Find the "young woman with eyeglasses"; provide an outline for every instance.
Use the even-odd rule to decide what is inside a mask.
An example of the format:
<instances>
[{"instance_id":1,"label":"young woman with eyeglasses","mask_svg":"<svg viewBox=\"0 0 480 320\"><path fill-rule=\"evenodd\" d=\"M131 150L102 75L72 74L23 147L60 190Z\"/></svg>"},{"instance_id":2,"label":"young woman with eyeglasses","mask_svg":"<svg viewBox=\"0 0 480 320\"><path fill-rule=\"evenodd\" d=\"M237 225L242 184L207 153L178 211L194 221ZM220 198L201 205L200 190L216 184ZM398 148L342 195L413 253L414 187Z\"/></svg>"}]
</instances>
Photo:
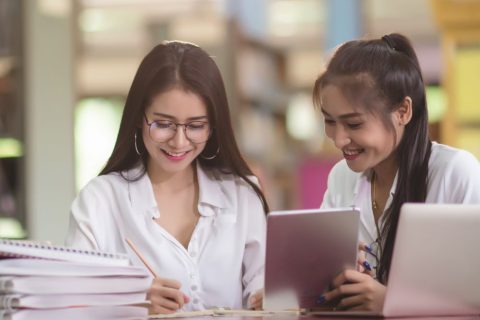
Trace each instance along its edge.
<instances>
[{"instance_id":1,"label":"young woman with eyeglasses","mask_svg":"<svg viewBox=\"0 0 480 320\"><path fill-rule=\"evenodd\" d=\"M135 264L142 264L128 247L125 238L130 239L160 277L154 279L148 294L152 313L170 313L180 310L197 310L219 306L233 308L251 307L260 308L262 297L265 239L265 214L268 210L268 205L255 177L241 155L234 137L223 80L213 59L204 51L195 45L179 42L165 42L155 47L142 61L136 74L127 98L115 147L104 169L82 190L72 206L70 228L66 244L79 247L130 254Z\"/></svg>"},{"instance_id":2,"label":"young woman with eyeglasses","mask_svg":"<svg viewBox=\"0 0 480 320\"><path fill-rule=\"evenodd\" d=\"M333 280L333 289L322 296L328 301L339 301L338 307L343 309L380 311L382 307L388 278L398 220L401 206L407 202L450 203L480 203L480 166L478 160L468 152L430 141L428 134L428 121L425 88L418 60L409 40L401 34L390 34L379 39L351 41L340 46L329 63L325 72L316 80L313 93L314 102L324 116L326 134L342 152L344 157L332 170L328 179L328 187L322 203L322 208L356 206L361 209L360 241L362 249L368 252L367 257L373 257L359 270L346 270Z\"/></svg>"}]
</instances>

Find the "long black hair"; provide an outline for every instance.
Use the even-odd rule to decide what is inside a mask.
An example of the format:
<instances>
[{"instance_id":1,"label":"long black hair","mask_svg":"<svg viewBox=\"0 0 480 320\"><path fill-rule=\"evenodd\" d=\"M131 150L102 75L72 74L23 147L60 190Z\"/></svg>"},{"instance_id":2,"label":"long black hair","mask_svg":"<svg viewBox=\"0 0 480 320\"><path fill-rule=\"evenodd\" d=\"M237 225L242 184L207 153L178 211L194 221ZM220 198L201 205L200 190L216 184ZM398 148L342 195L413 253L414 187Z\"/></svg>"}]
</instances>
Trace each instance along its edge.
<instances>
[{"instance_id":1,"label":"long black hair","mask_svg":"<svg viewBox=\"0 0 480 320\"><path fill-rule=\"evenodd\" d=\"M382 249L382 254L377 272L378 279L385 284L388 280L389 272L401 206L407 202L425 202L428 184L428 162L430 157L431 145L428 135L428 115L424 82L417 57L409 40L403 35L395 33L373 40L357 40L348 42L339 47L329 63L325 72L319 76L315 83L313 94L314 101L316 106L320 105L321 90L328 85L334 85L340 89L350 102L363 107L368 111L379 115L387 129L394 130L390 115L399 107L406 97L410 97L412 101L412 118L405 128L403 136L395 151L395 157L398 168L397 186L391 205L386 209L384 221L380 234Z\"/></svg>"},{"instance_id":2,"label":"long black hair","mask_svg":"<svg viewBox=\"0 0 480 320\"><path fill-rule=\"evenodd\" d=\"M261 201L266 214L269 210L267 202L262 191L248 176L253 174L251 170L241 155L234 136L224 84L219 70L213 59L203 50L198 46L188 43L176 41L162 43L153 48L144 58L137 71L127 97L114 150L100 175L132 169L143 162L143 172L136 179L140 178L146 171L148 155L139 130L143 120L145 110L155 96L177 86L200 96L207 107L209 121L213 130L202 154L196 159L205 169L217 169L223 172L235 174L247 182L254 189ZM136 152L135 148L139 148L140 156Z\"/></svg>"}]
</instances>

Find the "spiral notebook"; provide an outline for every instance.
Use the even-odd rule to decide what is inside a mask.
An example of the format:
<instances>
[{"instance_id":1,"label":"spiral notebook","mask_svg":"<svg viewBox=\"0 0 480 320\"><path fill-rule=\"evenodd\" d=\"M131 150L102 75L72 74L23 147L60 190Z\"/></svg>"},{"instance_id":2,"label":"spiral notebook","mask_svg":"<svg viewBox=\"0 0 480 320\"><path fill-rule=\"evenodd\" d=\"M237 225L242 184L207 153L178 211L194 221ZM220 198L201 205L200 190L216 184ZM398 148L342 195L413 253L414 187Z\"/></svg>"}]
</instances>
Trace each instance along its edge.
<instances>
[{"instance_id":1,"label":"spiral notebook","mask_svg":"<svg viewBox=\"0 0 480 320\"><path fill-rule=\"evenodd\" d=\"M130 263L129 259L127 255L110 253L90 250L84 250L62 246L45 244L31 241L21 240L12 240L0 239L0 258L27 258L40 259L55 260L96 264L115 266L128 266Z\"/></svg>"}]
</instances>

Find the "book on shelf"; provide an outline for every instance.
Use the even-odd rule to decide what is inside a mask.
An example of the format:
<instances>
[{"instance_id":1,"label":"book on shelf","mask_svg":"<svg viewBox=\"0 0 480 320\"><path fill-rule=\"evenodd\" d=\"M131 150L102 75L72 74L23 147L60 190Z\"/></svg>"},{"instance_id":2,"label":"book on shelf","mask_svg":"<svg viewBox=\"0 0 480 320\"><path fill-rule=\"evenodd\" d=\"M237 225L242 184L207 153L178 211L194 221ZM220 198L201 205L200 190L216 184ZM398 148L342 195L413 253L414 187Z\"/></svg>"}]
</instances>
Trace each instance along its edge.
<instances>
[{"instance_id":1,"label":"book on shelf","mask_svg":"<svg viewBox=\"0 0 480 320\"><path fill-rule=\"evenodd\" d=\"M120 266L126 266L130 264L130 261L127 255L103 252L99 251L78 249L70 247L48 244L24 240L14 240L0 239L0 258L31 258L55 260L105 265Z\"/></svg>"}]
</instances>

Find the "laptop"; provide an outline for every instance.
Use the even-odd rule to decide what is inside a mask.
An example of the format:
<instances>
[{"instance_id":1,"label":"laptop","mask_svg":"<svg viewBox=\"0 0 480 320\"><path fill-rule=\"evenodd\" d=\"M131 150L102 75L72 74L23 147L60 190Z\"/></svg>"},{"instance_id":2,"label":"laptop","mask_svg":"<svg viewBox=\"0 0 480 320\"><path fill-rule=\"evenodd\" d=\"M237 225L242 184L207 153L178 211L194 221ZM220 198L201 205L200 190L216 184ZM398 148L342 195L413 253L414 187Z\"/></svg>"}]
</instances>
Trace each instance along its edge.
<instances>
[{"instance_id":1,"label":"laptop","mask_svg":"<svg viewBox=\"0 0 480 320\"><path fill-rule=\"evenodd\" d=\"M383 313L386 316L461 315L480 315L480 205L440 204L406 204L402 207L398 228Z\"/></svg>"},{"instance_id":2,"label":"laptop","mask_svg":"<svg viewBox=\"0 0 480 320\"><path fill-rule=\"evenodd\" d=\"M355 268L358 243L359 220L360 213L358 208L350 208L277 211L271 212L267 218L266 261L265 265L264 308L268 310L303 309L312 309L321 304L318 299L328 289L332 279L346 268Z\"/></svg>"},{"instance_id":3,"label":"laptop","mask_svg":"<svg viewBox=\"0 0 480 320\"><path fill-rule=\"evenodd\" d=\"M417 317L430 316L480 316L480 205L440 204L404 204L401 210L394 248L390 274L382 313L341 311L331 312L318 312L318 314L344 316L365 316L402 317L413 316Z\"/></svg>"}]
</instances>

